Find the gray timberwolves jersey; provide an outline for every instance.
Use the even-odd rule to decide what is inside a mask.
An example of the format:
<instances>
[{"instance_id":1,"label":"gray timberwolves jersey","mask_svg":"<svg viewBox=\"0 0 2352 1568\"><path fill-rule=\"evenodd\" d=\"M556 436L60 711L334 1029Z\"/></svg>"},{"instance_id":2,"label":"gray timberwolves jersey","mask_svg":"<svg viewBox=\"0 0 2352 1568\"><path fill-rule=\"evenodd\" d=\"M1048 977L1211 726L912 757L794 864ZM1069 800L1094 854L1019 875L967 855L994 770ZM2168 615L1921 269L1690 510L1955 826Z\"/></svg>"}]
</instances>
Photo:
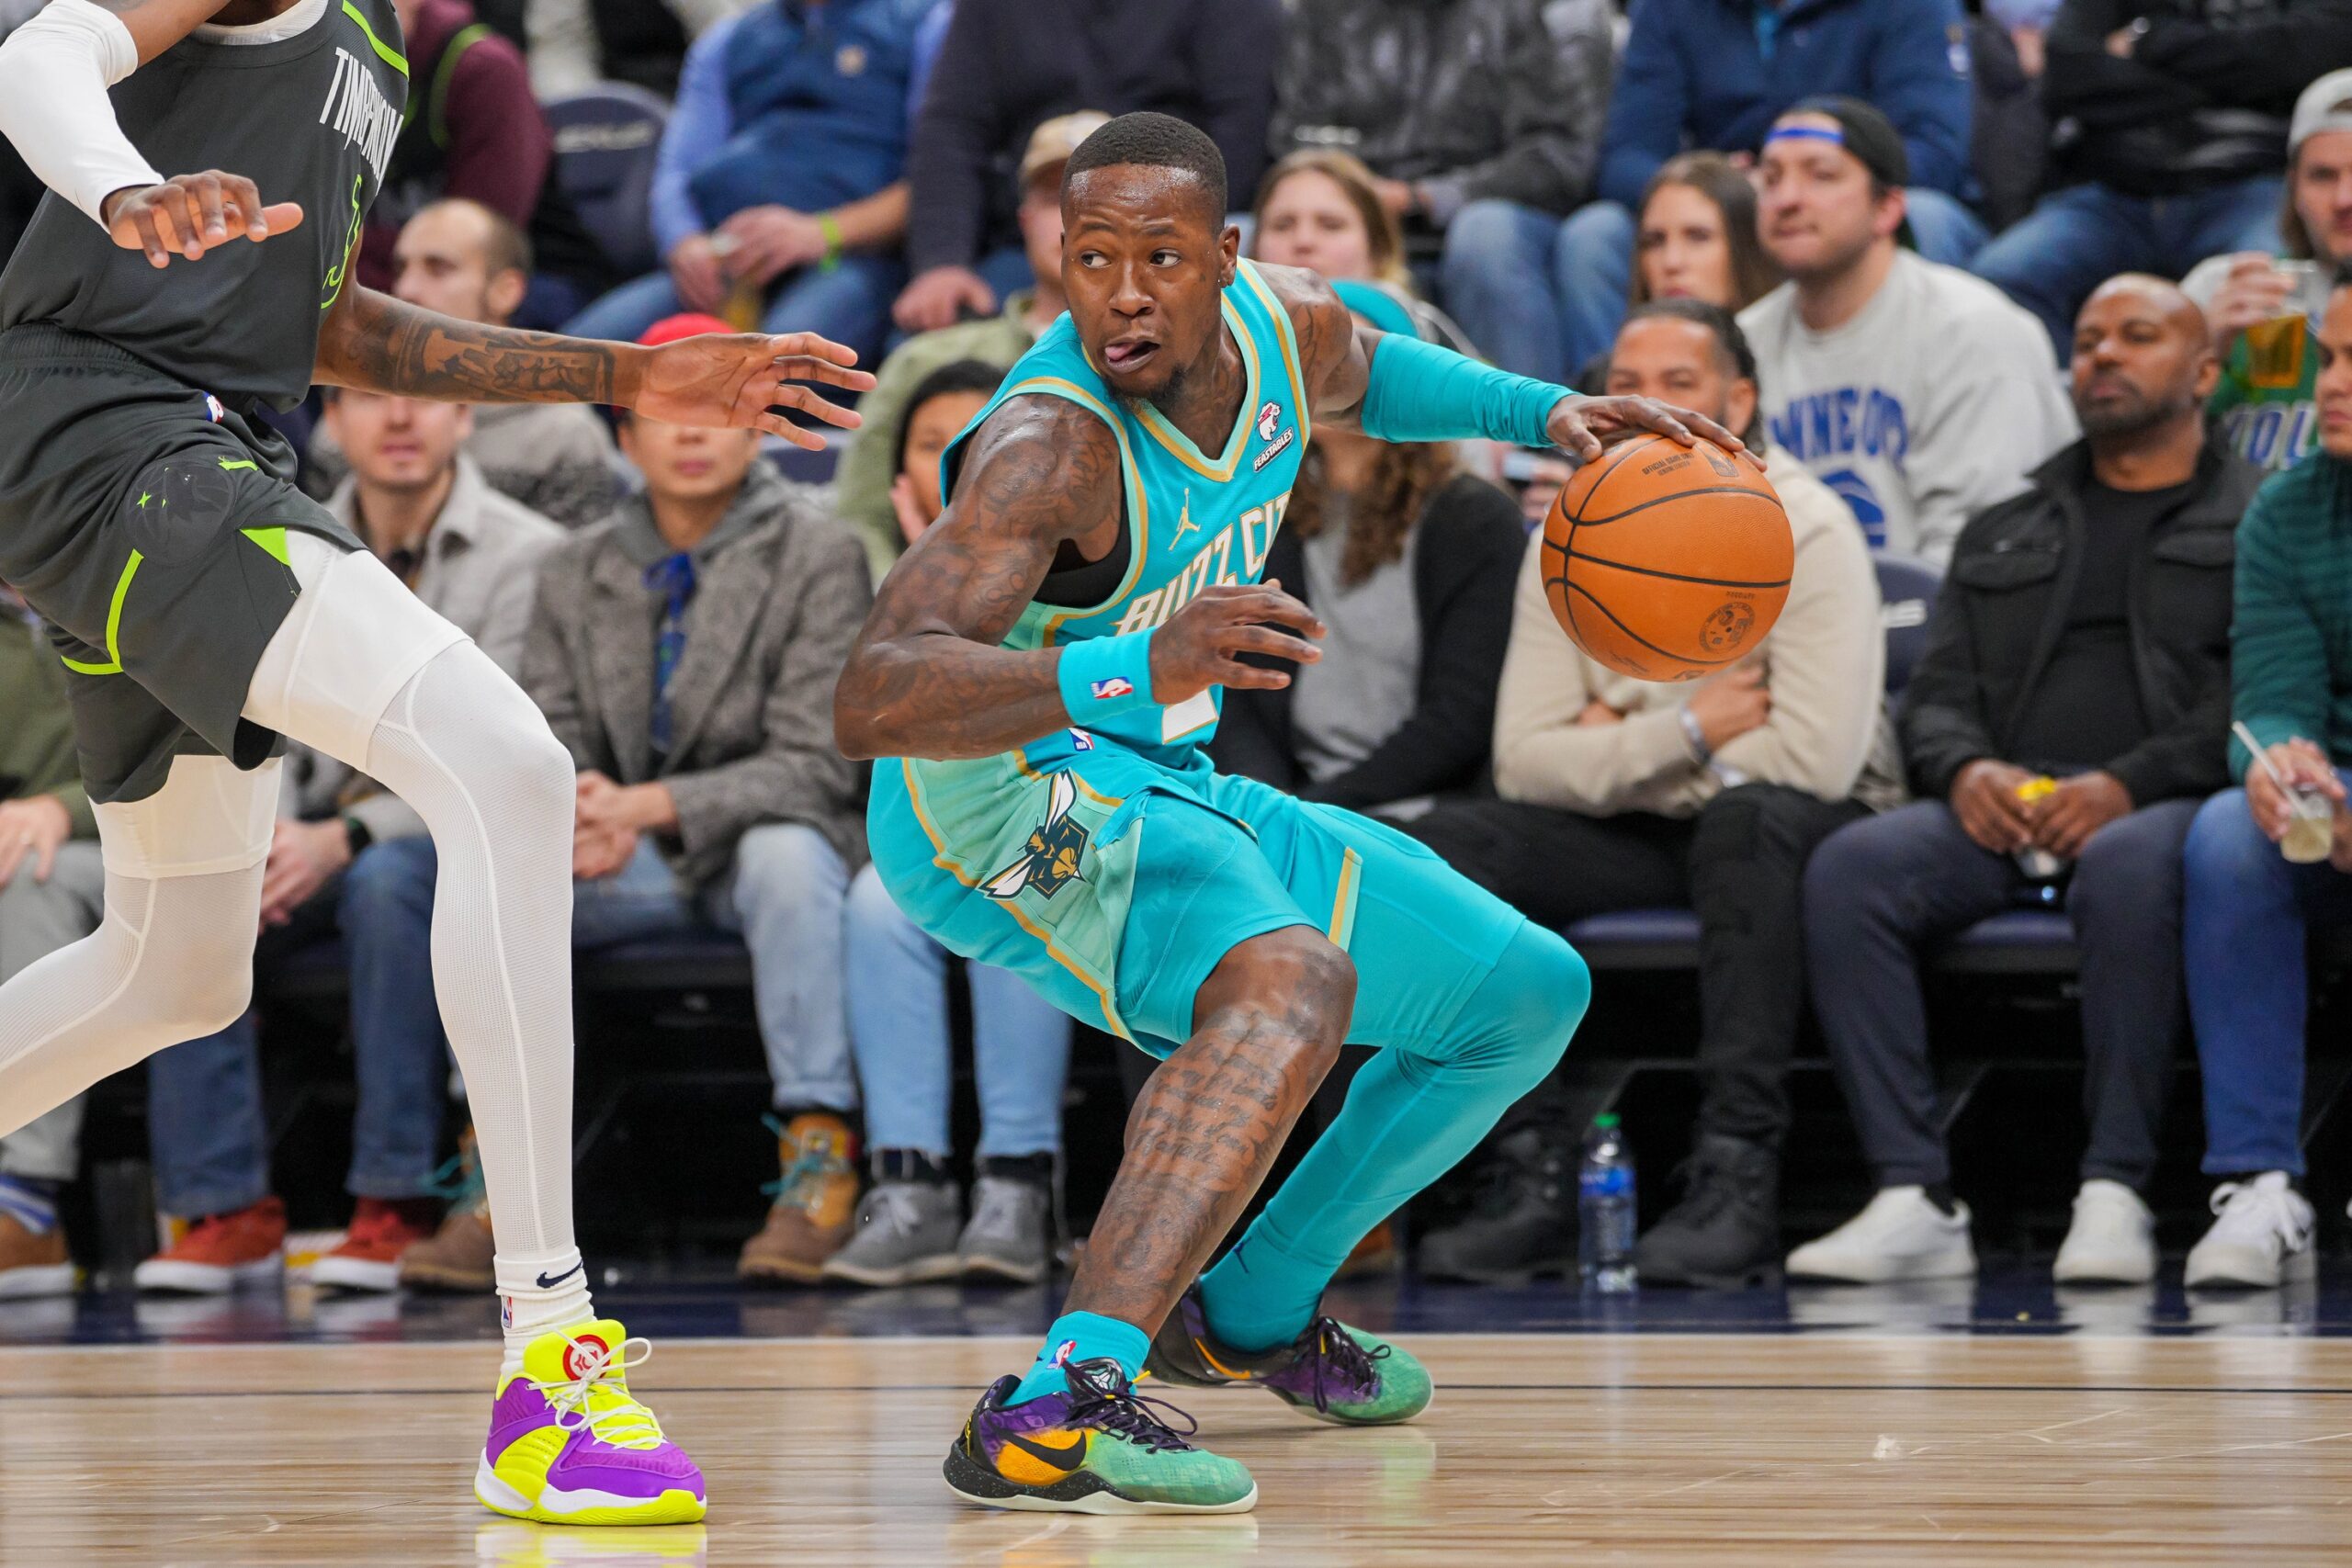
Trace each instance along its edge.
<instances>
[{"instance_id":1,"label":"gray timberwolves jersey","mask_svg":"<svg viewBox=\"0 0 2352 1568\"><path fill-rule=\"evenodd\" d=\"M310 388L322 316L345 286L366 210L376 195L402 123L408 75L391 0L327 0L323 14L300 35L264 44L236 44L188 38L112 89L112 103L126 136L165 175L216 169L253 179L264 203L300 202L305 217L299 229L260 243L234 241L192 263L180 256L158 271L139 252L121 249L83 212L48 194L0 280L0 328L41 321L106 339L174 378L230 400L260 399L290 408Z\"/></svg>"}]
</instances>

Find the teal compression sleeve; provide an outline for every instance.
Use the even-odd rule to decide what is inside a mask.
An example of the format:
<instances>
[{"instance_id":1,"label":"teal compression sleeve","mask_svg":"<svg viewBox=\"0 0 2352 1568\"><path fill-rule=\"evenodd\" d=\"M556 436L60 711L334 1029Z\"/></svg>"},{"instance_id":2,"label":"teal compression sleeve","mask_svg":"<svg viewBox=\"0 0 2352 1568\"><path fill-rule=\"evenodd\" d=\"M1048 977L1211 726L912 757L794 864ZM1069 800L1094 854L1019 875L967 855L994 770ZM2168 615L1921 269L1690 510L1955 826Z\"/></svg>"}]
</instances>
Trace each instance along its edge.
<instances>
[{"instance_id":1,"label":"teal compression sleeve","mask_svg":"<svg viewBox=\"0 0 2352 1568\"><path fill-rule=\"evenodd\" d=\"M1364 434L1394 443L1485 438L1532 447L1552 445L1546 430L1548 415L1560 399L1573 394L1566 388L1495 369L1442 347L1396 334L1382 334L1374 342L1367 388L1358 417Z\"/></svg>"}]
</instances>

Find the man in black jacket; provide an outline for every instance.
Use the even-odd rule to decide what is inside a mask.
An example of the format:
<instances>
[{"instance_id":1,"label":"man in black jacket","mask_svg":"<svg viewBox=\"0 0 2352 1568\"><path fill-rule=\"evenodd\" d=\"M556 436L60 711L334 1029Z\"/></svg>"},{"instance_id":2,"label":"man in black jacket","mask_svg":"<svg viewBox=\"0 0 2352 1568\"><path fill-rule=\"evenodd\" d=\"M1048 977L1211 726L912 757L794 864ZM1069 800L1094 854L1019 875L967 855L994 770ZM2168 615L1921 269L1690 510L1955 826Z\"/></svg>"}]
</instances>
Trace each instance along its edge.
<instances>
[{"instance_id":1,"label":"man in black jacket","mask_svg":"<svg viewBox=\"0 0 2352 1568\"><path fill-rule=\"evenodd\" d=\"M2201 313L2169 283L2129 275L2104 284L2085 306L2073 344L2073 399L2086 435L2038 469L2027 492L1974 516L1961 534L1900 726L1917 804L1838 831L1814 855L1805 878L1805 940L1815 1006L1879 1189L1860 1215L1789 1257L1791 1276L1871 1283L1973 1273L1968 1210L1951 1197L1948 1153L1938 1122L1917 962L1921 947L2016 904L2063 900L2079 943L2089 1139L2071 1230L2055 1263L2060 1282L2145 1282L2156 1269L2152 1217L2138 1193L2154 1173L2163 1099L2186 1014L2180 956L2182 843L2203 798L2225 784L2233 531L2262 475L2207 437L2202 410L2219 375Z\"/></svg>"},{"instance_id":2,"label":"man in black jacket","mask_svg":"<svg viewBox=\"0 0 2352 1568\"><path fill-rule=\"evenodd\" d=\"M957 0L916 124L907 163L911 198L905 250L913 276L893 308L898 325L910 332L937 330L967 315L993 315L1004 296L1029 286L1032 277L1016 221L1017 168L1035 129L1049 118L1081 110L1163 112L1192 122L1216 141L1226 163L1230 204L1247 209L1264 167L1283 14L1277 0Z\"/></svg>"},{"instance_id":3,"label":"man in black jacket","mask_svg":"<svg viewBox=\"0 0 2352 1568\"><path fill-rule=\"evenodd\" d=\"M1755 360L1734 318L1716 306L1679 299L1639 306L1617 334L1606 387L1611 395L1669 396L1743 434L1781 491L1796 545L1790 596L1763 656L1696 685L1644 682L1609 671L1576 649L1546 604L1539 549L1525 547L1496 715L1496 797L1453 798L1406 827L1457 869L1542 923L1557 927L1605 912L1690 906L1700 916L1700 1110L1684 1201L1643 1238L1636 1262L1645 1280L1735 1286L1779 1265L1778 1149L1790 1115L1783 1082L1803 1009L1799 889L1807 854L1828 832L1900 795L1892 736L1883 719L1880 597L1862 536L1846 505L1795 458L1761 439ZM1573 1265L1577 1128L1550 1088L1521 1102L1496 1142L1495 1206L1423 1242L1423 1272L1497 1280Z\"/></svg>"},{"instance_id":4,"label":"man in black jacket","mask_svg":"<svg viewBox=\"0 0 2352 1568\"><path fill-rule=\"evenodd\" d=\"M2073 333L2075 308L2099 280L2130 270L2179 276L2205 257L2234 251L2277 252L2289 123L2297 96L2320 73L2352 63L2352 0L2065 0L2047 35L2042 97L2052 126L2052 182L2065 185L1981 251L1971 266L2043 319L2063 359Z\"/></svg>"}]
</instances>

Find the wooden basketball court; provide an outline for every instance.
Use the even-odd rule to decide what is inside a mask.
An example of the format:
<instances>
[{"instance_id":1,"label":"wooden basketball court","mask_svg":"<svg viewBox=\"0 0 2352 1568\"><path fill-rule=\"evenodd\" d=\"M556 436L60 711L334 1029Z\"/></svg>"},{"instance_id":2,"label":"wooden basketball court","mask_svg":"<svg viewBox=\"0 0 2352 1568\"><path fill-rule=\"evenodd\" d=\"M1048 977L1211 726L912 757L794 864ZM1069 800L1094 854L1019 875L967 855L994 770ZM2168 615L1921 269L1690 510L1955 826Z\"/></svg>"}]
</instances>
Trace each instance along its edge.
<instances>
[{"instance_id":1,"label":"wooden basketball court","mask_svg":"<svg viewBox=\"0 0 2352 1568\"><path fill-rule=\"evenodd\" d=\"M2319 1338L1628 1334L1406 1337L1440 1380L1438 1403L1419 1423L1387 1430L1329 1429L1249 1392L1181 1394L1211 1442L1253 1466L1263 1495L1255 1515L1214 1519L1108 1519L984 1512L957 1505L940 1485L938 1461L978 1387L1030 1352L1031 1339L665 1340L635 1381L708 1471L714 1503L707 1525L660 1531L573 1530L512 1523L476 1509L468 1490L494 1351L485 1344L196 1345L0 1349L0 1565L84 1564L865 1564L1087 1568L1587 1562L2303 1563L2352 1559L2352 1342Z\"/></svg>"}]
</instances>

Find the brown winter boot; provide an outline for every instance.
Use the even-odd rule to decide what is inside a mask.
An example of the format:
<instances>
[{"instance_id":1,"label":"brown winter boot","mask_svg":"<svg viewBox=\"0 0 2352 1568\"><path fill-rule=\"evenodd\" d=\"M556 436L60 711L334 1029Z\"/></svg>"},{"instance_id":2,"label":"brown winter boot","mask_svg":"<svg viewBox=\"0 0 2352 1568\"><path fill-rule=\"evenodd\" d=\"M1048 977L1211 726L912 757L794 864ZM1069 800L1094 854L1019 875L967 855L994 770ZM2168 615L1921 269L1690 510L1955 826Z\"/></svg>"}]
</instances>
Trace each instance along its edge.
<instances>
[{"instance_id":1,"label":"brown winter boot","mask_svg":"<svg viewBox=\"0 0 2352 1568\"><path fill-rule=\"evenodd\" d=\"M745 1280L818 1283L824 1262L845 1243L853 1228L859 1189L856 1141L845 1120L836 1112L818 1111L797 1114L781 1131L779 1147L782 1175L775 1190L776 1197L763 1230L745 1244L739 1258L739 1276Z\"/></svg>"}]
</instances>

